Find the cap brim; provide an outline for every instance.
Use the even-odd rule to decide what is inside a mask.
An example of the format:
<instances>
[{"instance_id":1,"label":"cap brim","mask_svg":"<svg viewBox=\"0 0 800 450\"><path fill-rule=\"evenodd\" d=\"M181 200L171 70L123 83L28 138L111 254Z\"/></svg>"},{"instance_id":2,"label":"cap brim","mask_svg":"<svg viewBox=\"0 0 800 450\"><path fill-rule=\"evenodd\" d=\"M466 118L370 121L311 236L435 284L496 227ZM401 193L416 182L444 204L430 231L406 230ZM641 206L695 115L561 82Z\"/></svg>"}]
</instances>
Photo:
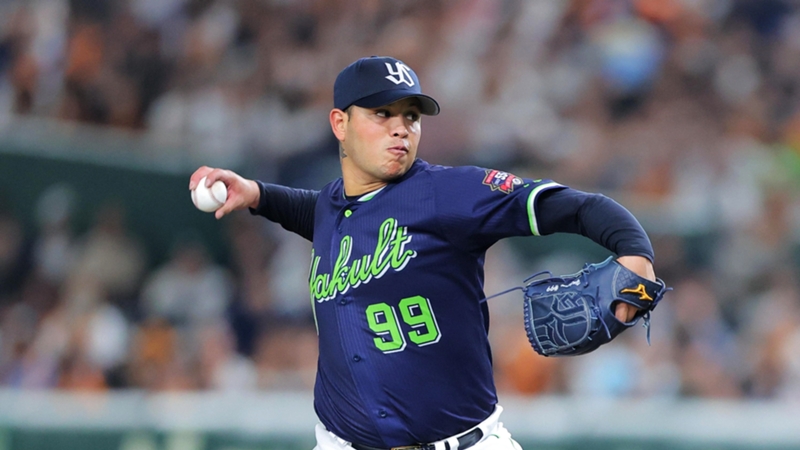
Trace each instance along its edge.
<instances>
[{"instance_id":1,"label":"cap brim","mask_svg":"<svg viewBox=\"0 0 800 450\"><path fill-rule=\"evenodd\" d=\"M382 106L388 105L397 101L408 98L417 98L420 102L420 112L425 115L435 116L439 114L440 110L438 102L428 95L416 93L410 93L406 91L395 89L381 92L365 97L354 102L354 105L365 108L376 108Z\"/></svg>"}]
</instances>

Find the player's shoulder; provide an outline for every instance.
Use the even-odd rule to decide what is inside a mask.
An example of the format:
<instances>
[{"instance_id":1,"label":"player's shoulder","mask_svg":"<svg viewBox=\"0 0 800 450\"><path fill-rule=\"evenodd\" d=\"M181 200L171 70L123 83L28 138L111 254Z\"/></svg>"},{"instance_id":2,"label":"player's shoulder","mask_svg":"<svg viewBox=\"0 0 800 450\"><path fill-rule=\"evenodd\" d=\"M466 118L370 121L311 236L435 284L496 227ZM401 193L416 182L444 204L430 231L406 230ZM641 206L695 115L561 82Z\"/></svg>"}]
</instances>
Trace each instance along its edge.
<instances>
[{"instance_id":1,"label":"player's shoulder","mask_svg":"<svg viewBox=\"0 0 800 450\"><path fill-rule=\"evenodd\" d=\"M461 196L482 196L487 195L504 197L509 194L518 195L524 195L537 194L552 189L562 189L568 187L548 178L535 178L527 176L521 176L506 170L469 165L457 166L430 165L426 172L430 175L434 189L438 192L442 191L450 193L456 192Z\"/></svg>"},{"instance_id":2,"label":"player's shoulder","mask_svg":"<svg viewBox=\"0 0 800 450\"><path fill-rule=\"evenodd\" d=\"M453 166L423 163L426 164L424 172L435 178L446 179L466 178L465 179L473 178L482 174L487 170L481 167L470 165Z\"/></svg>"},{"instance_id":3,"label":"player's shoulder","mask_svg":"<svg viewBox=\"0 0 800 450\"><path fill-rule=\"evenodd\" d=\"M436 183L459 184L465 183L469 185L489 187L493 190L501 190L507 193L513 191L514 188L529 183L535 184L541 180L531 180L520 177L508 171L471 165L453 166L431 165L429 172Z\"/></svg>"},{"instance_id":4,"label":"player's shoulder","mask_svg":"<svg viewBox=\"0 0 800 450\"><path fill-rule=\"evenodd\" d=\"M339 198L343 196L344 187L342 178L340 177L329 182L321 188L320 193L320 197L327 198Z\"/></svg>"}]
</instances>

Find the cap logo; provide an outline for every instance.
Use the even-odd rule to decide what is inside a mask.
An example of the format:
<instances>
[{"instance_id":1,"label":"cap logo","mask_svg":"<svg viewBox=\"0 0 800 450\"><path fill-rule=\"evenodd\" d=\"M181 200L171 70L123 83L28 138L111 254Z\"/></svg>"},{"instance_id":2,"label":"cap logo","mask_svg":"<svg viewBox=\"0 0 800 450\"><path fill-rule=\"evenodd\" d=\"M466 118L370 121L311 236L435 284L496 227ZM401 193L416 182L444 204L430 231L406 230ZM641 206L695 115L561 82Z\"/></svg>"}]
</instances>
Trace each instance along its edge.
<instances>
[{"instance_id":1,"label":"cap logo","mask_svg":"<svg viewBox=\"0 0 800 450\"><path fill-rule=\"evenodd\" d=\"M414 81L410 74L410 68L401 62L397 61L395 64L396 69L394 71L391 64L387 62L385 65L389 74L385 78L397 85L401 83L406 83L410 87L414 86Z\"/></svg>"}]
</instances>

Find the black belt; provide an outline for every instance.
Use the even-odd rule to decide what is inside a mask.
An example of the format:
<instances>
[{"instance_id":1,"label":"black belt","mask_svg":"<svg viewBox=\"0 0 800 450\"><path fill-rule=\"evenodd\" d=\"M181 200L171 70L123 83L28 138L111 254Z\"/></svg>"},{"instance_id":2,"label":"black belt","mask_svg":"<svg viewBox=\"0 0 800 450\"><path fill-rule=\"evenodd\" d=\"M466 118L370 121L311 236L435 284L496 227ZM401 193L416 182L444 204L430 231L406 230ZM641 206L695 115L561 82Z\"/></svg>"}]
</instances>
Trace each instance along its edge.
<instances>
[{"instance_id":1,"label":"black belt","mask_svg":"<svg viewBox=\"0 0 800 450\"><path fill-rule=\"evenodd\" d=\"M462 435L457 438L459 450L463 450L468 448L479 442L483 436L483 433L481 429L476 427L472 430ZM392 447L391 449L387 449L360 444L352 443L351 446L356 450L434 450L435 446L432 444L420 444L398 447ZM445 441L445 450L450 450L450 446L449 442Z\"/></svg>"}]
</instances>

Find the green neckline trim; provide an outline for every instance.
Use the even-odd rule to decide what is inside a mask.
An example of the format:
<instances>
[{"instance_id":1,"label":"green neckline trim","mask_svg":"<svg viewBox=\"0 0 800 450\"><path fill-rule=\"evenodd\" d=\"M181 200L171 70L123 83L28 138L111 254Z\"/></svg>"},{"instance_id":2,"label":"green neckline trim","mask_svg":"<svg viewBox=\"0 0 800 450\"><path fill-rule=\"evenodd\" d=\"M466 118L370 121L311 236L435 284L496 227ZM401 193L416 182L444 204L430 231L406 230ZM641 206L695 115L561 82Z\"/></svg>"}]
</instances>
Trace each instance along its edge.
<instances>
[{"instance_id":1,"label":"green neckline trim","mask_svg":"<svg viewBox=\"0 0 800 450\"><path fill-rule=\"evenodd\" d=\"M373 198L386 187L384 186L370 193L368 193L359 198L357 201L361 202L365 202L370 200Z\"/></svg>"}]
</instances>

